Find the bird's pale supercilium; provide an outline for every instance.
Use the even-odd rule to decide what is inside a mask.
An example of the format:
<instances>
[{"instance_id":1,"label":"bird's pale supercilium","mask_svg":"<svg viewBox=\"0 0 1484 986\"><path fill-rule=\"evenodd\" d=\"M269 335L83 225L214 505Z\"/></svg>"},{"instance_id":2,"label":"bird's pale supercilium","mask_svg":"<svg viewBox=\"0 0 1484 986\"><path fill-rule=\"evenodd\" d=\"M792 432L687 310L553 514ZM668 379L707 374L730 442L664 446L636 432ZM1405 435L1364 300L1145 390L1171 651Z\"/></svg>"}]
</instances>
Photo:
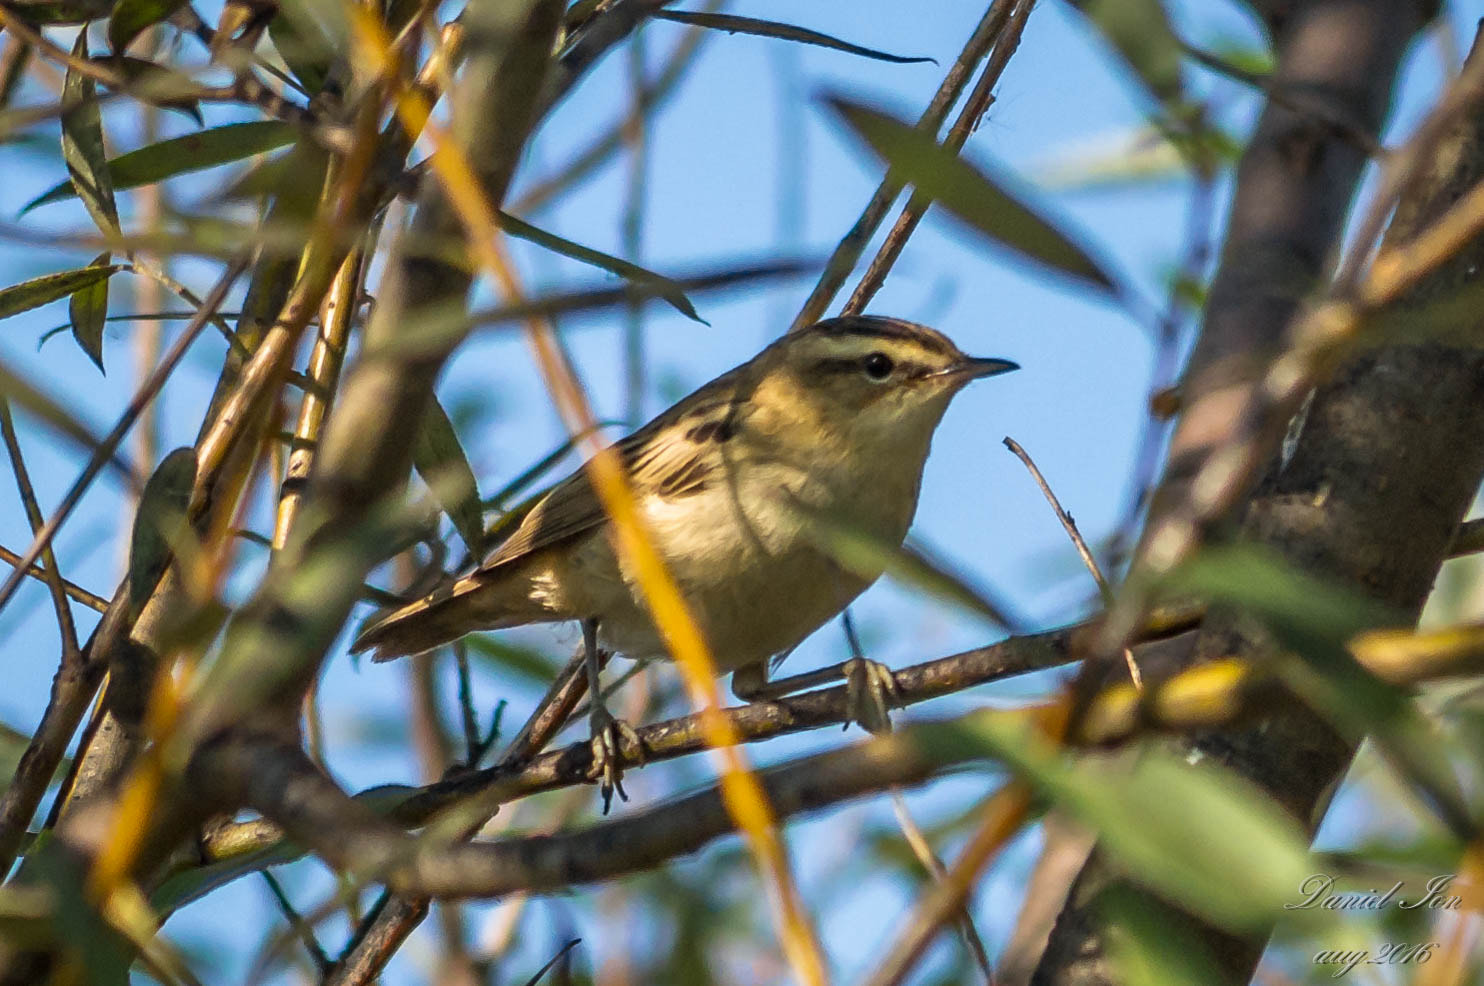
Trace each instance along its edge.
<instances>
[{"instance_id":1,"label":"bird's pale supercilium","mask_svg":"<svg viewBox=\"0 0 1484 986\"><path fill-rule=\"evenodd\" d=\"M849 316L827 320L783 337L750 360L701 387L615 446L629 473L643 521L705 634L719 672L735 672L732 689L746 698L765 682L768 659L786 652L846 607L879 576L841 565L807 529L813 515L825 515L883 542L901 544L913 519L931 438L952 397L972 380L1017 369L1009 360L970 358L936 330L889 317ZM424 651L475 631L570 620L581 621L589 654L589 685L597 685L597 645L634 659L668 656L632 572L615 557L606 515L584 472L579 471L553 488L475 570L451 580L423 598L380 614L363 629L352 650L376 649L376 661ZM616 781L617 724L597 700L592 707L594 751L606 789Z\"/></svg>"}]
</instances>

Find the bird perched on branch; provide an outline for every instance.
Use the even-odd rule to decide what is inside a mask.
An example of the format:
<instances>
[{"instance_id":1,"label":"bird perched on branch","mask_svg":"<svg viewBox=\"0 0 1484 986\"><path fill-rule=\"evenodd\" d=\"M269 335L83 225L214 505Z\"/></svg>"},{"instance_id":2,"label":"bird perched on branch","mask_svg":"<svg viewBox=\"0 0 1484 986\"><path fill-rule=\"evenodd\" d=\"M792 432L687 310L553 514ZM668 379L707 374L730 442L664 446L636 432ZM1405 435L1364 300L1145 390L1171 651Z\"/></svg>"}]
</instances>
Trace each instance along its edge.
<instances>
[{"instance_id":1,"label":"bird perched on branch","mask_svg":"<svg viewBox=\"0 0 1484 986\"><path fill-rule=\"evenodd\" d=\"M775 341L754 358L711 381L617 444L646 529L698 622L720 673L733 672L733 691L744 700L786 694L788 682L767 682L768 660L785 653L842 610L882 573L843 564L810 527L820 516L893 548L901 544L913 519L931 438L950 401L969 381L1018 369L1011 361L968 357L938 331L895 318L848 316L826 320ZM598 686L599 646L635 659L669 656L635 576L616 554L607 516L584 471L579 471L551 489L477 568L413 602L382 612L367 623L351 650L376 649L375 661L429 650L474 631L571 620L581 621L587 656L595 769L607 801L619 781L618 756L623 738L638 746L634 732L607 712Z\"/></svg>"}]
</instances>

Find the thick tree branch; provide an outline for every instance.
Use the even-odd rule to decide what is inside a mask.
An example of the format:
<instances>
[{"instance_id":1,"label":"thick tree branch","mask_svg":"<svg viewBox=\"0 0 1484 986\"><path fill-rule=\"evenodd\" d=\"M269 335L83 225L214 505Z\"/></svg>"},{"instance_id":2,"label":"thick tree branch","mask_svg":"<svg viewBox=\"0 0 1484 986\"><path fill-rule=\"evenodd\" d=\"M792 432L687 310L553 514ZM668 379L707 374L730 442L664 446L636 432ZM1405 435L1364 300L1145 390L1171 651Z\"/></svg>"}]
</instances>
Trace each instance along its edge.
<instances>
[{"instance_id":1,"label":"thick tree branch","mask_svg":"<svg viewBox=\"0 0 1484 986\"><path fill-rule=\"evenodd\" d=\"M1416 617L1484 472L1484 350L1435 344L1393 345L1349 358L1310 396L1286 458L1248 504L1243 535L1278 551L1298 567L1363 593ZM1251 728L1208 733L1195 740L1200 750L1254 779L1312 831L1322 816L1328 794L1350 761L1355 743L1300 703L1274 700ZM1105 953L1096 900L1104 889L1127 879L1098 851L1079 877L1033 982L1053 986L1120 982ZM1383 249L1410 241L1484 176L1484 114L1454 127L1422 170L1413 194L1400 203ZM1242 630L1230 613L1209 616L1198 639L1193 659L1202 663L1227 654L1250 663L1271 650L1271 643ZM1451 296L1470 285L1484 259L1484 243L1477 238L1406 298L1404 309ZM1247 982L1267 936L1236 937L1205 926L1199 933L1231 982Z\"/></svg>"}]
</instances>

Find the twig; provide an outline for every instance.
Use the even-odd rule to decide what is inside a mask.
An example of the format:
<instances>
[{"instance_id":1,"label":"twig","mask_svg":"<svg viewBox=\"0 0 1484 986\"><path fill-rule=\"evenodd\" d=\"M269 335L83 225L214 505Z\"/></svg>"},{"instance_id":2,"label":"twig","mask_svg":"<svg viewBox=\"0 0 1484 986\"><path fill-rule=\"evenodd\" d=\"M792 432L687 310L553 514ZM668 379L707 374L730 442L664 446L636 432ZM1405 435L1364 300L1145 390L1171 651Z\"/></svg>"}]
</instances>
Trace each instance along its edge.
<instances>
[{"instance_id":1,"label":"twig","mask_svg":"<svg viewBox=\"0 0 1484 986\"><path fill-rule=\"evenodd\" d=\"M993 101L993 89L1018 46L1026 23L1036 0L1003 0L1009 12L1003 25L997 33L983 72L942 144L956 152L962 149ZM883 242L871 264L842 310L842 315L858 314L864 310L881 287L908 240L932 203L932 198L914 191Z\"/></svg>"},{"instance_id":2,"label":"twig","mask_svg":"<svg viewBox=\"0 0 1484 986\"><path fill-rule=\"evenodd\" d=\"M474 706L471 674L467 646L461 641L457 641L452 645L458 676L458 696L465 749L464 764L470 768L477 768L485 750L485 745L481 739L477 713Z\"/></svg>"},{"instance_id":3,"label":"twig","mask_svg":"<svg viewBox=\"0 0 1484 986\"><path fill-rule=\"evenodd\" d=\"M387 892L360 924L324 986L356 986L373 981L390 958L427 915L430 903L426 897L400 895ZM583 651L579 648L562 672L558 674L521 731L506 748L494 769L518 770L544 748L564 725L587 689ZM487 816L476 816L469 829L476 832L493 813L493 807Z\"/></svg>"},{"instance_id":4,"label":"twig","mask_svg":"<svg viewBox=\"0 0 1484 986\"><path fill-rule=\"evenodd\" d=\"M64 579L62 583L64 591L72 599L100 613L108 608L108 600L70 581ZM0 561L16 566L21 560L21 556L4 546L0 546ZM38 564L33 564L26 569L26 575L39 580L46 581L49 573Z\"/></svg>"},{"instance_id":5,"label":"twig","mask_svg":"<svg viewBox=\"0 0 1484 986\"><path fill-rule=\"evenodd\" d=\"M1010 436L1003 438L1003 444L1022 461L1046 499L1072 542L1085 566L1093 577L1105 605L1111 604L1112 590L1087 544L1077 527L1074 519L1063 507L1034 462L1022 446Z\"/></svg>"},{"instance_id":6,"label":"twig","mask_svg":"<svg viewBox=\"0 0 1484 986\"><path fill-rule=\"evenodd\" d=\"M910 813L905 797L899 788L892 788L890 794L895 818L911 850L934 881L940 885L948 876L948 871L933 850L922 830ZM993 967L981 938L976 929L970 910L961 902L956 913L953 917L960 929L964 942L983 977L986 986L994 986Z\"/></svg>"},{"instance_id":7,"label":"twig","mask_svg":"<svg viewBox=\"0 0 1484 986\"><path fill-rule=\"evenodd\" d=\"M907 844L927 874L935 881L941 881L946 875L945 868L912 815L902 790L894 787L889 792L895 818ZM956 918L965 944L983 976L986 986L994 986L993 968L968 908L962 908ZM853 659L858 662L867 660L849 607L841 615L841 624ZM882 711L883 732L890 732L891 722L884 707Z\"/></svg>"},{"instance_id":8,"label":"twig","mask_svg":"<svg viewBox=\"0 0 1484 986\"><path fill-rule=\"evenodd\" d=\"M866 986L899 986L925 951L941 927L957 913L963 910L969 894L985 866L1024 823L1030 807L1030 789L1024 782L1013 779L985 802L981 821L953 868L920 900L904 930L866 982Z\"/></svg>"},{"instance_id":9,"label":"twig","mask_svg":"<svg viewBox=\"0 0 1484 986\"><path fill-rule=\"evenodd\" d=\"M331 966L330 960L319 943L313 930L293 906L278 881L267 868L261 874L293 931L301 941L318 971L323 975Z\"/></svg>"},{"instance_id":10,"label":"twig","mask_svg":"<svg viewBox=\"0 0 1484 986\"><path fill-rule=\"evenodd\" d=\"M854 268L893 202L904 187L904 182L889 170L855 224L837 246L818 282L788 330L798 331L820 319ZM918 127L936 132L968 82L975 67L989 50L1009 17L1014 0L993 0L919 120Z\"/></svg>"},{"instance_id":11,"label":"twig","mask_svg":"<svg viewBox=\"0 0 1484 986\"><path fill-rule=\"evenodd\" d=\"M1199 283L1212 253L1212 220L1216 190L1215 175L1199 161L1193 158L1188 161L1194 173L1190 199L1186 212L1184 236L1178 270L1170 289L1164 312L1155 331L1157 349L1149 389L1151 405L1157 395L1172 389L1178 369L1179 344L1184 314L1190 307L1182 288ZM1160 413L1152 406L1145 415L1127 493L1128 501L1111 542L1110 565L1118 569L1127 552L1156 476L1163 437L1167 433L1170 414Z\"/></svg>"},{"instance_id":12,"label":"twig","mask_svg":"<svg viewBox=\"0 0 1484 986\"><path fill-rule=\"evenodd\" d=\"M1113 590L1103 574L1093 554L1079 531L1071 514L1066 511L1029 455L1020 444L1007 435L1003 440L1004 445L1023 462L1052 508L1096 584L1105 607L1113 605ZM1123 656L1132 681L1139 688L1143 687L1142 675L1130 647L1123 647Z\"/></svg>"},{"instance_id":13,"label":"twig","mask_svg":"<svg viewBox=\"0 0 1484 986\"><path fill-rule=\"evenodd\" d=\"M44 566L43 575L51 594L56 615L61 643L61 664L64 669L75 668L82 658L75 625L67 598L65 580L61 577L54 551L49 544L41 554L40 562ZM34 537L44 527L44 519L24 462L8 401L0 396L0 431L10 459L20 498Z\"/></svg>"},{"instance_id":14,"label":"twig","mask_svg":"<svg viewBox=\"0 0 1484 986\"><path fill-rule=\"evenodd\" d=\"M230 264L209 293L195 316L185 327L169 351L131 399L125 410L52 515L37 535L12 572L0 586L0 609L9 602L29 568L47 548L92 481L111 458L145 407L155 398L192 344L208 324L215 309L222 303L232 284L246 266L246 260L238 259Z\"/></svg>"}]
</instances>

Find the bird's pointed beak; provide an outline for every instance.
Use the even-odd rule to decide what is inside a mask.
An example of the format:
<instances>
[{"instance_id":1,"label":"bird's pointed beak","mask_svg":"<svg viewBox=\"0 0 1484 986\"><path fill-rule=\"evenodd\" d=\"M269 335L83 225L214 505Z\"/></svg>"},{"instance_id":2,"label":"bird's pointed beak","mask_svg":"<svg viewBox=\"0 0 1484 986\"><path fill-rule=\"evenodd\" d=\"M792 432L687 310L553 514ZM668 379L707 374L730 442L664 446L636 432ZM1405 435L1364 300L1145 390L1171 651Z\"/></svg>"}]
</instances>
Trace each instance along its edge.
<instances>
[{"instance_id":1,"label":"bird's pointed beak","mask_svg":"<svg viewBox=\"0 0 1484 986\"><path fill-rule=\"evenodd\" d=\"M966 382L977 379L998 375L1020 369L1019 364L1005 359L991 358L965 357L964 359L934 374L935 377L951 379L956 382Z\"/></svg>"}]
</instances>

